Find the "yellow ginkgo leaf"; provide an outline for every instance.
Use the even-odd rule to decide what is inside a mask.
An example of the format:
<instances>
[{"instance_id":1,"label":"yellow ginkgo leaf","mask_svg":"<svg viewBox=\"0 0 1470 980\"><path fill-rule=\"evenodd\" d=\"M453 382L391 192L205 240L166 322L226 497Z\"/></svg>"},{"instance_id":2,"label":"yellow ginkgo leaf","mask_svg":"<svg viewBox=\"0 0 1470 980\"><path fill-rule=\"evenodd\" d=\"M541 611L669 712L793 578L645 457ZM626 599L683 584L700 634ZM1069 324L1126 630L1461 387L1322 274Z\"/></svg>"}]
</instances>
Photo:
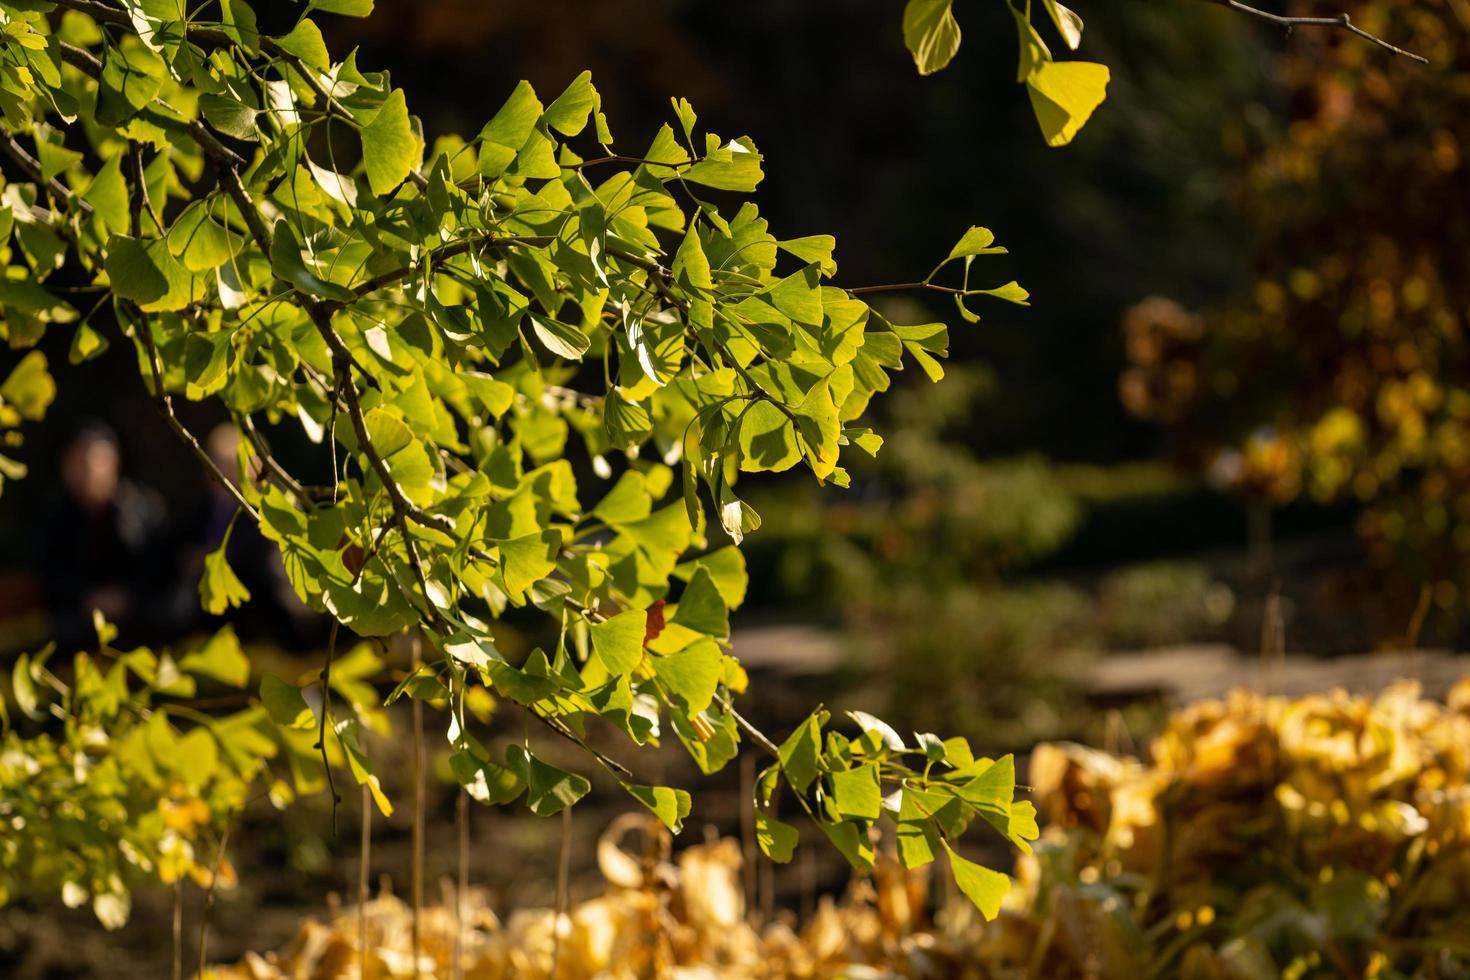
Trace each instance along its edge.
<instances>
[{"instance_id":1,"label":"yellow ginkgo leaf","mask_svg":"<svg viewBox=\"0 0 1470 980\"><path fill-rule=\"evenodd\" d=\"M1105 98L1110 72L1107 66L1095 63L1074 61L1061 62L1047 61L1038 65L1025 82L1037 120L1049 145L1054 147L1068 144Z\"/></svg>"}]
</instances>

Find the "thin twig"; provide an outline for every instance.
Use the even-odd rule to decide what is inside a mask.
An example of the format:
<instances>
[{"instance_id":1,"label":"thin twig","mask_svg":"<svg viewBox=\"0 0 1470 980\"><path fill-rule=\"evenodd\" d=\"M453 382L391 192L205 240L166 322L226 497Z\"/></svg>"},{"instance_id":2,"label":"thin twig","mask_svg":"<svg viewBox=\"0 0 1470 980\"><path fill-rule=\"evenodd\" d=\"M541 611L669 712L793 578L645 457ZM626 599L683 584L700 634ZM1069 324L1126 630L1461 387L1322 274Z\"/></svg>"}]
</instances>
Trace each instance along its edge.
<instances>
[{"instance_id":1,"label":"thin twig","mask_svg":"<svg viewBox=\"0 0 1470 980\"><path fill-rule=\"evenodd\" d=\"M532 708L526 707L527 714L561 737L571 742L590 755L607 770L616 776L624 779L631 778L634 773L625 766L595 749L557 718L540 714Z\"/></svg>"},{"instance_id":2,"label":"thin twig","mask_svg":"<svg viewBox=\"0 0 1470 980\"><path fill-rule=\"evenodd\" d=\"M762 732L745 718L736 710L728 697L723 694L716 694L716 700L732 717L736 721L737 725L749 735L753 742L773 757L779 760L780 756L780 749Z\"/></svg>"},{"instance_id":3,"label":"thin twig","mask_svg":"<svg viewBox=\"0 0 1470 980\"><path fill-rule=\"evenodd\" d=\"M414 810L413 814L412 837L411 895L412 903L411 935L412 975L416 978L420 977L419 959L421 947L421 917L423 894L425 799L426 790L425 775L426 768L422 700L415 697L412 701L412 733ZM422 663L420 634L415 630L411 636L413 669L417 670Z\"/></svg>"},{"instance_id":4,"label":"thin twig","mask_svg":"<svg viewBox=\"0 0 1470 980\"><path fill-rule=\"evenodd\" d=\"M409 278L427 265L445 261L463 254L498 247L520 246L536 248L546 247L555 240L549 236L532 237L503 235L495 232L487 232L445 246L427 253L418 262L377 275L353 287L354 292L360 299ZM329 304L328 308L334 308L339 304Z\"/></svg>"},{"instance_id":5,"label":"thin twig","mask_svg":"<svg viewBox=\"0 0 1470 980\"><path fill-rule=\"evenodd\" d=\"M164 389L160 366L160 358L147 314L140 312L136 331L145 349L150 368L154 389L152 393L155 405L170 428L186 446L209 474L258 525L262 517L243 495L239 487L223 473L215 462L203 448L194 434L185 427L174 411L170 397Z\"/></svg>"},{"instance_id":6,"label":"thin twig","mask_svg":"<svg viewBox=\"0 0 1470 980\"><path fill-rule=\"evenodd\" d=\"M846 289L848 293L855 295L899 291L928 291L963 296L967 294L967 290L921 281L853 287Z\"/></svg>"},{"instance_id":7,"label":"thin twig","mask_svg":"<svg viewBox=\"0 0 1470 980\"><path fill-rule=\"evenodd\" d=\"M217 846L209 883L201 909L198 966L198 976L202 978L205 974L207 963L207 954L209 915L215 902L220 870L230 835L231 823L226 821Z\"/></svg>"},{"instance_id":8,"label":"thin twig","mask_svg":"<svg viewBox=\"0 0 1470 980\"><path fill-rule=\"evenodd\" d=\"M754 800L755 796L755 782L754 757L747 753L741 758L741 808L742 879L747 918L752 921L757 899L756 875L758 866Z\"/></svg>"},{"instance_id":9,"label":"thin twig","mask_svg":"<svg viewBox=\"0 0 1470 980\"><path fill-rule=\"evenodd\" d=\"M1425 57L1397 46L1357 26L1346 12L1331 16L1310 17L1275 14L1236 0L1204 0L1210 3L1268 22L1282 28L1289 34L1297 27L1316 27L1344 30L1392 53L1423 64L1429 64L1429 60Z\"/></svg>"},{"instance_id":10,"label":"thin twig","mask_svg":"<svg viewBox=\"0 0 1470 980\"><path fill-rule=\"evenodd\" d=\"M673 170L693 163L693 159L678 163L657 161L640 157L617 154L610 154L599 157L591 158L573 164L563 164L564 169L578 170L595 166L615 163L664 167Z\"/></svg>"},{"instance_id":11,"label":"thin twig","mask_svg":"<svg viewBox=\"0 0 1470 980\"><path fill-rule=\"evenodd\" d=\"M326 737L330 700L330 675L335 653L340 623L333 617L329 635L326 659L320 675L321 696L322 702L319 720L319 735L315 747L320 753L332 802L332 831L335 839L338 823L338 809L341 799L336 790L326 746Z\"/></svg>"},{"instance_id":12,"label":"thin twig","mask_svg":"<svg viewBox=\"0 0 1470 980\"><path fill-rule=\"evenodd\" d=\"M367 980L369 951L366 923L366 911L369 898L369 878L372 814L373 805L369 786L366 782L361 785L361 823L358 894L359 900L358 911L359 949L360 965L359 980Z\"/></svg>"},{"instance_id":13,"label":"thin twig","mask_svg":"<svg viewBox=\"0 0 1470 980\"><path fill-rule=\"evenodd\" d=\"M7 130L0 142L0 149L25 171L26 175L39 184L43 185L49 194L59 203L64 202L76 205L82 213L89 215L93 212L92 205L75 194L55 177L47 179L38 161L29 154Z\"/></svg>"},{"instance_id":14,"label":"thin twig","mask_svg":"<svg viewBox=\"0 0 1470 980\"><path fill-rule=\"evenodd\" d=\"M571 834L571 824L572 806L566 806L562 811L562 834L558 861L557 888L555 903L552 956L549 980L556 980L558 972L561 944L562 922L567 902L568 880Z\"/></svg>"},{"instance_id":15,"label":"thin twig","mask_svg":"<svg viewBox=\"0 0 1470 980\"><path fill-rule=\"evenodd\" d=\"M466 904L469 885L470 817L468 793L462 786L458 793L456 808L456 818L458 834L458 876L456 888L455 933L453 944L453 963L451 973L453 980L464 980L464 935L466 916Z\"/></svg>"},{"instance_id":16,"label":"thin twig","mask_svg":"<svg viewBox=\"0 0 1470 980\"><path fill-rule=\"evenodd\" d=\"M258 525L262 518L233 481L228 478L176 415L169 395L165 389L160 356L154 340L149 315L139 307L136 331L145 351L153 383L152 395L156 406L169 426L213 478ZM129 141L128 148L131 176L135 186L130 199L130 230L135 237L141 234L141 211L147 198L141 147L138 143Z\"/></svg>"},{"instance_id":17,"label":"thin twig","mask_svg":"<svg viewBox=\"0 0 1470 980\"><path fill-rule=\"evenodd\" d=\"M149 214L160 236L166 236L167 230L153 204L144 171L141 144L136 141L130 141L128 145L130 158L134 169L137 199L141 202L141 208ZM134 205L135 209L133 234L141 237L141 230L136 220L136 209L138 205Z\"/></svg>"},{"instance_id":18,"label":"thin twig","mask_svg":"<svg viewBox=\"0 0 1470 980\"><path fill-rule=\"evenodd\" d=\"M182 940L183 918L183 879L177 879L174 884L174 901L172 925L172 980L182 980Z\"/></svg>"},{"instance_id":19,"label":"thin twig","mask_svg":"<svg viewBox=\"0 0 1470 980\"><path fill-rule=\"evenodd\" d=\"M256 450L262 465L262 475L268 480L294 496L303 504L307 505L318 501L331 500L334 496L333 488L319 485L304 485L294 478L275 457L264 438L249 416L241 416L242 426Z\"/></svg>"}]
</instances>

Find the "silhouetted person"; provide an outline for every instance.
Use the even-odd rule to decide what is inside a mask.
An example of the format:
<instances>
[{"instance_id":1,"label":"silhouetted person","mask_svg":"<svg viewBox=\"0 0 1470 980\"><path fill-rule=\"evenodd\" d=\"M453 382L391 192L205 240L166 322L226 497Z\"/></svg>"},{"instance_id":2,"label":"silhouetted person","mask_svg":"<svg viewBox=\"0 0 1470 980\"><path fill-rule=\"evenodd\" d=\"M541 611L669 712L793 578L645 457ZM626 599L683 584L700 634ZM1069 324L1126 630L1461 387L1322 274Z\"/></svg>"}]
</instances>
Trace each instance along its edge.
<instances>
[{"instance_id":1,"label":"silhouetted person","mask_svg":"<svg viewBox=\"0 0 1470 980\"><path fill-rule=\"evenodd\" d=\"M120 629L123 638L147 637L158 627L158 605L165 586L160 548L164 511L155 498L122 478L120 449L115 433L103 423L91 423L82 428L63 451L60 462L62 495L41 529L37 562L43 593L59 649L64 653L96 646L92 611L97 610Z\"/></svg>"}]
</instances>

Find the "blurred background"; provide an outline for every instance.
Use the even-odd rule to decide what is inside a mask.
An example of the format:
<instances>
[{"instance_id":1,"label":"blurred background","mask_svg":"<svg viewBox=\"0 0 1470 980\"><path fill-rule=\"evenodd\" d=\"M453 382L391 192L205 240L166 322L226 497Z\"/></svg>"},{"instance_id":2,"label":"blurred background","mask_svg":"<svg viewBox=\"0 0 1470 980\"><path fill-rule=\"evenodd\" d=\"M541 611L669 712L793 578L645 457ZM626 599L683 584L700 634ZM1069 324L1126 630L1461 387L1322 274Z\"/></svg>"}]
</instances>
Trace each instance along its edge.
<instances>
[{"instance_id":1,"label":"blurred background","mask_svg":"<svg viewBox=\"0 0 1470 980\"><path fill-rule=\"evenodd\" d=\"M1116 748L1146 735L1164 706L1264 679L1283 688L1382 683L1402 666L1393 651L1463 648L1470 531L1470 377L1464 330L1470 310L1469 48L1462 2L1351 2L1355 20L1431 57L1427 69L1334 34L1299 31L1289 39L1257 22L1190 1L1076 5L1088 24L1081 55L1112 67L1108 99L1070 148L1047 149L1014 77L1015 40L1002 15L962 6L963 49L947 71L920 79L903 47L896 0L751 0L737 5L675 0L380 0L370 20L320 17L331 50L392 71L429 136L475 133L521 77L549 97L590 67L620 148L644 145L681 95L724 137L750 134L766 157L760 204L779 237L833 233L844 286L918 279L971 223L988 226L1011 253L976 266L978 275L1028 288L1031 307L991 306L973 327L925 297L894 299L894 316L952 320L948 377L936 387L914 372L874 409L887 446L842 491L775 477L749 489L765 527L746 542L751 595L735 620L735 651L752 671L786 679L752 713L783 734L816 702L871 709L900 728L965 735L992 754L1064 737ZM63 393L19 454L33 472L0 495L0 645L10 653L54 635L86 643L82 605L108 603L138 642L168 642L209 625L190 612L199 558L222 534L201 474L158 420L131 366L116 351L72 367L63 337L41 342ZM240 889L221 904L254 917L216 940L220 955L271 945L354 873L352 811L336 841L322 807L263 813ZM477 814L475 877L526 902L550 901L559 828L510 811ZM285 600L251 604L236 619L242 636L271 657L316 662L323 629ZM795 906L843 875L823 854L775 873L777 899ZM453 867L451 792L431 804L430 871ZM25 929L88 929L84 913L8 923L0 948L25 948ZM380 870L402 873L408 824L396 817L380 830ZM728 801L694 815L726 832L738 828L738 774L729 774ZM144 963L151 947L143 896L123 940ZM1414 660L1432 690L1461 662L1427 652ZM263 28L288 29L297 7L259 2ZM221 419L182 405L183 420L203 439ZM612 815L578 807L590 835ZM671 755L670 779L690 767ZM252 566L269 579L269 554Z\"/></svg>"}]
</instances>

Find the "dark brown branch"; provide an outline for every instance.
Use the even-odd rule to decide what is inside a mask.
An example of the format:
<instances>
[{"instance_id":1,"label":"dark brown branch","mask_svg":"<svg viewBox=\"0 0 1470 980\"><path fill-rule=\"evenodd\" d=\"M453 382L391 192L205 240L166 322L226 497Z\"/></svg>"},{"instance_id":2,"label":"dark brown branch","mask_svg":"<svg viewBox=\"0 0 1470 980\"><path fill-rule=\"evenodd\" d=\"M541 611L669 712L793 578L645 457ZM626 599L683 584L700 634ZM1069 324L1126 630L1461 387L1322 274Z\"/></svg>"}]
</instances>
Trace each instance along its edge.
<instances>
[{"instance_id":1,"label":"dark brown branch","mask_svg":"<svg viewBox=\"0 0 1470 980\"><path fill-rule=\"evenodd\" d=\"M237 485L223 473L204 449L192 432L187 429L178 418L173 409L171 399L164 388L160 367L160 358L147 315L141 312L136 331L145 349L151 372L155 405L170 428L204 467L206 471L236 502L257 524L261 523L262 517L245 498Z\"/></svg>"},{"instance_id":2,"label":"dark brown branch","mask_svg":"<svg viewBox=\"0 0 1470 980\"><path fill-rule=\"evenodd\" d=\"M238 169L232 166L226 166L221 169L221 181L226 192L234 202L257 245L268 259L271 251L272 234L261 213L241 181Z\"/></svg>"},{"instance_id":3,"label":"dark brown branch","mask_svg":"<svg viewBox=\"0 0 1470 980\"><path fill-rule=\"evenodd\" d=\"M531 707L527 707L527 713L559 736L571 742L590 755L608 771L621 778L631 778L633 773L626 767L592 747L558 719L541 714Z\"/></svg>"},{"instance_id":4,"label":"dark brown branch","mask_svg":"<svg viewBox=\"0 0 1470 980\"><path fill-rule=\"evenodd\" d=\"M254 448L261 462L263 475L272 482L304 503L331 498L333 494L332 488L319 486L305 486L295 479L277 460L264 436L249 415L240 415L237 420L238 427Z\"/></svg>"},{"instance_id":5,"label":"dark brown branch","mask_svg":"<svg viewBox=\"0 0 1470 980\"><path fill-rule=\"evenodd\" d=\"M717 694L716 700L732 717L740 728L746 732L755 744L779 761L781 750L760 730L736 711L730 699L722 694Z\"/></svg>"},{"instance_id":6,"label":"dark brown branch","mask_svg":"<svg viewBox=\"0 0 1470 980\"><path fill-rule=\"evenodd\" d=\"M533 237L500 235L494 232L487 232L429 252L419 262L383 273L354 286L353 290L358 297L362 298L409 278L425 266L425 262L442 262L457 256L490 248L514 246L545 247L555 240L549 236ZM331 308L337 308L342 304L326 304Z\"/></svg>"},{"instance_id":7,"label":"dark brown branch","mask_svg":"<svg viewBox=\"0 0 1470 980\"><path fill-rule=\"evenodd\" d=\"M183 125L204 153L223 165L243 166L247 161L219 140L201 120L189 118L177 109L161 99L154 99L152 105L145 108L144 113L155 123ZM99 78L102 70L102 64L88 50L66 42L61 42L62 60L95 79Z\"/></svg>"},{"instance_id":8,"label":"dark brown branch","mask_svg":"<svg viewBox=\"0 0 1470 980\"><path fill-rule=\"evenodd\" d=\"M1321 16L1315 17L1282 15L1263 10L1237 0L1203 0L1207 2L1274 24L1290 34L1295 27L1316 27L1344 30L1392 53L1423 64L1430 64L1427 58L1397 46L1359 27L1351 21L1349 14L1344 12L1333 16Z\"/></svg>"},{"instance_id":9,"label":"dark brown branch","mask_svg":"<svg viewBox=\"0 0 1470 980\"><path fill-rule=\"evenodd\" d=\"M350 420L361 450L368 458L370 466L383 484L396 516L407 518L450 535L454 534L454 527L447 519L427 513L407 499L369 437L357 387L344 360L335 359L334 363L343 392ZM323 335L332 337L338 346L343 343L330 326L318 324Z\"/></svg>"},{"instance_id":10,"label":"dark brown branch","mask_svg":"<svg viewBox=\"0 0 1470 980\"><path fill-rule=\"evenodd\" d=\"M629 252L619 248L609 247L606 254L636 268L646 272L659 296L672 306L681 311L688 311L688 302L673 292L671 284L672 274L665 266L655 260Z\"/></svg>"},{"instance_id":11,"label":"dark brown branch","mask_svg":"<svg viewBox=\"0 0 1470 980\"><path fill-rule=\"evenodd\" d=\"M75 204L82 213L89 215L94 211L89 203L76 195L56 178L46 179L39 162L26 151L7 129L0 143L0 149L9 157L34 181L45 189L60 208L68 204Z\"/></svg>"},{"instance_id":12,"label":"dark brown branch","mask_svg":"<svg viewBox=\"0 0 1470 980\"><path fill-rule=\"evenodd\" d=\"M428 606L428 618L437 624L442 620L433 605L427 581L407 521L411 520L447 534L453 534L453 525L445 519L427 514L408 500L375 447L367 431L357 386L352 374L356 361L331 324L331 310L320 299L298 292L303 306L332 354L336 386L346 403L358 444L389 496L394 518L402 532L408 562ZM226 165L221 172L226 191L235 202L258 245L266 255L270 254L271 232L243 184L235 167Z\"/></svg>"},{"instance_id":13,"label":"dark brown branch","mask_svg":"<svg viewBox=\"0 0 1470 980\"><path fill-rule=\"evenodd\" d=\"M175 413L162 376L161 361L147 313L139 309L136 331L145 349L153 384L152 394L155 404L165 421L217 483L231 495L240 507L258 523L262 520L260 515L243 495L238 486L223 473L191 432L184 426ZM129 143L129 153L131 176L136 185L131 200L131 221L133 235L139 234L142 207L146 197L145 180L143 174L140 147L135 143Z\"/></svg>"}]
</instances>

